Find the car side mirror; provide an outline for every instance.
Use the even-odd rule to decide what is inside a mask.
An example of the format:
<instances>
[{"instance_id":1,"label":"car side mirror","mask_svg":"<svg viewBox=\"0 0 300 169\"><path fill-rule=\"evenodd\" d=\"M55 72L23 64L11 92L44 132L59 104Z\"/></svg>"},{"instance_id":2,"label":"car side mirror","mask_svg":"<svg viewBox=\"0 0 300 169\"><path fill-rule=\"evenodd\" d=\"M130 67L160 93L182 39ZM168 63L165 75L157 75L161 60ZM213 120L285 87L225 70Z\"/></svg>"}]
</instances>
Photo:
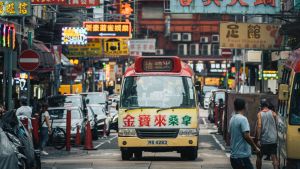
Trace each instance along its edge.
<instances>
[{"instance_id":1,"label":"car side mirror","mask_svg":"<svg viewBox=\"0 0 300 169\"><path fill-rule=\"evenodd\" d=\"M289 97L289 89L288 91L289 87L287 84L280 84L279 89L279 97L278 95L279 100L283 101L287 101Z\"/></svg>"}]
</instances>

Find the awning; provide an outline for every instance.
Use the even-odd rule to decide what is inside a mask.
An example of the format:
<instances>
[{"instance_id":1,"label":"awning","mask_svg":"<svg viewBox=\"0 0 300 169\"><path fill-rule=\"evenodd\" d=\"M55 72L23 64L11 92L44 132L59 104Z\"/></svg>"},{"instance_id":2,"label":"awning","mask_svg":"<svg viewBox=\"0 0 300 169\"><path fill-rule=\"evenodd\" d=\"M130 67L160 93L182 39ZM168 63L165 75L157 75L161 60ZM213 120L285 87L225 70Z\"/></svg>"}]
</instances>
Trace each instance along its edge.
<instances>
[{"instance_id":1,"label":"awning","mask_svg":"<svg viewBox=\"0 0 300 169\"><path fill-rule=\"evenodd\" d=\"M40 57L40 63L39 68L34 71L40 73L45 72L49 72L54 70L55 62L54 56L52 54L50 50L43 42L39 41L34 41L32 46L32 50L33 50L39 53ZM22 51L28 49L28 42L27 40L23 40L22 45Z\"/></svg>"}]
</instances>

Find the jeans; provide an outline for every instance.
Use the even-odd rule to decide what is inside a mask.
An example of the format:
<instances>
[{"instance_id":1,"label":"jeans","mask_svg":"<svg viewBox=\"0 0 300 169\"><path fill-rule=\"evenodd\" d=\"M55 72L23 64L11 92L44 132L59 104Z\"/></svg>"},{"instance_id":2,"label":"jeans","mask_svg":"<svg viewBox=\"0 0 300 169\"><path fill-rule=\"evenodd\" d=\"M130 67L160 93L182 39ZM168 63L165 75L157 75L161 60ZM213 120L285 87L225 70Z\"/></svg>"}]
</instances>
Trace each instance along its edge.
<instances>
[{"instance_id":1,"label":"jeans","mask_svg":"<svg viewBox=\"0 0 300 169\"><path fill-rule=\"evenodd\" d=\"M231 165L233 169L254 169L249 157L245 157L247 158L230 158Z\"/></svg>"},{"instance_id":2,"label":"jeans","mask_svg":"<svg viewBox=\"0 0 300 169\"><path fill-rule=\"evenodd\" d=\"M46 145L48 141L49 136L48 133L48 127L42 127L41 130L40 134L41 138L41 150L43 150L43 149Z\"/></svg>"}]
</instances>

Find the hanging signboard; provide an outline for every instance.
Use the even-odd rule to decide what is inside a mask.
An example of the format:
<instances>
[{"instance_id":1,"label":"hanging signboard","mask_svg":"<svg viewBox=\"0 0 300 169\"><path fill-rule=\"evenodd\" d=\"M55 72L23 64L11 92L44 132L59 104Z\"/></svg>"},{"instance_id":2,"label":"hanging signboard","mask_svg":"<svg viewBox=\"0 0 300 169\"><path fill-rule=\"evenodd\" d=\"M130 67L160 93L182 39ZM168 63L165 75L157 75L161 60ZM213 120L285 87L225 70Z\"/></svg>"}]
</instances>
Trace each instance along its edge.
<instances>
[{"instance_id":1,"label":"hanging signboard","mask_svg":"<svg viewBox=\"0 0 300 169\"><path fill-rule=\"evenodd\" d=\"M260 70L259 73L259 80L277 80L278 78L278 71L274 70L264 70L262 74Z\"/></svg>"},{"instance_id":2,"label":"hanging signboard","mask_svg":"<svg viewBox=\"0 0 300 169\"><path fill-rule=\"evenodd\" d=\"M29 0L0 0L0 16L27 16L31 15L31 1Z\"/></svg>"},{"instance_id":3,"label":"hanging signboard","mask_svg":"<svg viewBox=\"0 0 300 169\"><path fill-rule=\"evenodd\" d=\"M131 39L129 42L129 48L130 52L134 52L147 53L155 53L156 51L155 45L156 43L156 39Z\"/></svg>"},{"instance_id":4,"label":"hanging signboard","mask_svg":"<svg viewBox=\"0 0 300 169\"><path fill-rule=\"evenodd\" d=\"M69 45L82 45L87 44L87 30L85 28L77 27L65 27L63 28L62 29L62 44Z\"/></svg>"},{"instance_id":5,"label":"hanging signboard","mask_svg":"<svg viewBox=\"0 0 300 169\"><path fill-rule=\"evenodd\" d=\"M68 48L68 54L66 54L66 56L71 57L99 57L103 56L102 51L102 47L100 39L90 39L87 44L82 46L76 45L69 45Z\"/></svg>"},{"instance_id":6,"label":"hanging signboard","mask_svg":"<svg viewBox=\"0 0 300 169\"><path fill-rule=\"evenodd\" d=\"M283 41L283 36L280 35L279 31L280 27L279 25L269 24L244 23L221 23L220 26L220 48L241 49L278 49Z\"/></svg>"},{"instance_id":7,"label":"hanging signboard","mask_svg":"<svg viewBox=\"0 0 300 169\"><path fill-rule=\"evenodd\" d=\"M125 56L129 54L128 45L128 40L118 39L109 39L104 41L104 50L105 56Z\"/></svg>"},{"instance_id":8,"label":"hanging signboard","mask_svg":"<svg viewBox=\"0 0 300 169\"><path fill-rule=\"evenodd\" d=\"M131 23L129 22L84 22L83 25L87 30L88 34L87 33L88 38L92 39L94 38L98 39L103 38L109 39L110 38L127 38L125 39L131 38Z\"/></svg>"},{"instance_id":9,"label":"hanging signboard","mask_svg":"<svg viewBox=\"0 0 300 169\"><path fill-rule=\"evenodd\" d=\"M280 0L170 0L170 9L171 13L211 13L232 14L275 14L280 13Z\"/></svg>"},{"instance_id":10,"label":"hanging signboard","mask_svg":"<svg viewBox=\"0 0 300 169\"><path fill-rule=\"evenodd\" d=\"M69 0L69 1L66 5L66 6L75 7L84 7L99 6L100 4L100 0Z\"/></svg>"},{"instance_id":11,"label":"hanging signboard","mask_svg":"<svg viewBox=\"0 0 300 169\"><path fill-rule=\"evenodd\" d=\"M67 0L31 0L31 3L34 4L44 4L42 5L47 4L67 4Z\"/></svg>"}]
</instances>

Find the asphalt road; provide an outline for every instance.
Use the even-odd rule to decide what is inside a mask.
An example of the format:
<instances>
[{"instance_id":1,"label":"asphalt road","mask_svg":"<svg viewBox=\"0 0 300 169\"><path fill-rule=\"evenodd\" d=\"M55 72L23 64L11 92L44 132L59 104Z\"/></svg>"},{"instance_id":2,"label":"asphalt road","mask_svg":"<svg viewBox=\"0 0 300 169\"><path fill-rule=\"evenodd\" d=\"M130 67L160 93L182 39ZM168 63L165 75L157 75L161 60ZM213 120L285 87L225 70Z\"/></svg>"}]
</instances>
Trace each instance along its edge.
<instances>
[{"instance_id":1,"label":"asphalt road","mask_svg":"<svg viewBox=\"0 0 300 169\"><path fill-rule=\"evenodd\" d=\"M101 138L93 143L96 150L87 151L82 149L82 147L72 147L71 151L67 152L63 150L59 151L55 150L52 148L48 148L49 156L42 156L42 168L49 169L197 169L201 168L210 169L227 169L231 168L229 160L229 149L225 145L221 136L216 134L216 129L213 125L208 123L207 118L207 112L201 109L200 114L201 118L200 123L200 138L198 156L199 158L195 161L182 161L179 154L175 152L161 153L143 153L143 158L139 160L133 159L130 161L122 161L121 159L120 152L117 145L117 133L112 133L112 135L106 138ZM267 169L272 168L271 162L266 161L262 168ZM253 165L256 159L253 156Z\"/></svg>"}]
</instances>

